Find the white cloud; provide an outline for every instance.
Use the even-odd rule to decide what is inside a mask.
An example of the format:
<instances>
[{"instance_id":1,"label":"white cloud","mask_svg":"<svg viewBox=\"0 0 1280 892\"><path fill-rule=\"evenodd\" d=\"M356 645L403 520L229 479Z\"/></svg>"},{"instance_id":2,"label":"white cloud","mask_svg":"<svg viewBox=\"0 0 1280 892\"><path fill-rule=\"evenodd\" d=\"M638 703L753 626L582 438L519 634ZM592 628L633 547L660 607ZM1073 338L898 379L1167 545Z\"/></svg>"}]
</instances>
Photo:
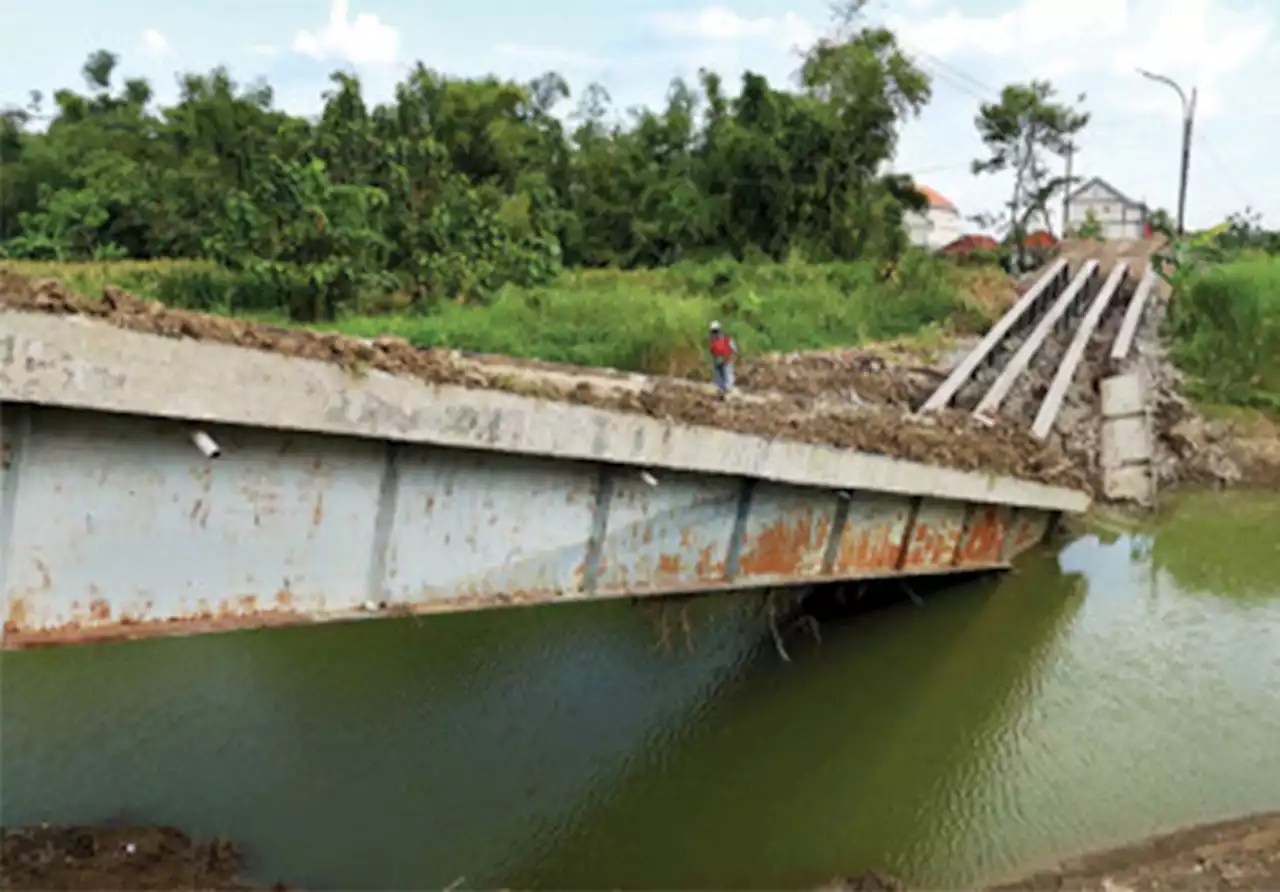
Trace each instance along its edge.
<instances>
[{"instance_id":1,"label":"white cloud","mask_svg":"<svg viewBox=\"0 0 1280 892\"><path fill-rule=\"evenodd\" d=\"M1200 113L1210 116L1222 110L1228 79L1255 66L1277 30L1276 12L1271 4L1242 5L1213 0L1073 0L1070 15L1064 15L1061 0L1024 0L1019 4L992 15L968 15L953 8L932 17L892 15L889 22L900 34L905 44L944 58L983 58L1003 62L1025 71L1024 78L1104 75L1136 78L1135 67L1149 68L1200 88ZM1126 110L1178 112L1176 103L1152 90L1127 90L1119 105Z\"/></svg>"},{"instance_id":2,"label":"white cloud","mask_svg":"<svg viewBox=\"0 0 1280 892\"><path fill-rule=\"evenodd\" d=\"M170 44L165 35L155 28L149 28L143 31L142 40L142 51L144 55L154 59L159 59L168 55L170 51Z\"/></svg>"},{"instance_id":3,"label":"white cloud","mask_svg":"<svg viewBox=\"0 0 1280 892\"><path fill-rule=\"evenodd\" d=\"M279 55L279 49L275 46L268 44L254 44L247 47L247 51L252 55L264 57L274 57Z\"/></svg>"},{"instance_id":4,"label":"white cloud","mask_svg":"<svg viewBox=\"0 0 1280 892\"><path fill-rule=\"evenodd\" d=\"M669 11L650 13L644 19L660 36L676 39L688 39L716 42L729 42L747 39L767 39L784 46L808 45L816 39L817 32L804 17L790 11L779 17L769 16L746 18L723 6L709 6L696 11L685 12Z\"/></svg>"},{"instance_id":5,"label":"white cloud","mask_svg":"<svg viewBox=\"0 0 1280 892\"><path fill-rule=\"evenodd\" d=\"M356 65L395 65L399 59L400 35L395 28L382 22L375 14L359 13L349 22L349 0L332 0L328 22L317 31L300 30L294 39L293 49L297 52L320 60L338 58Z\"/></svg>"}]
</instances>

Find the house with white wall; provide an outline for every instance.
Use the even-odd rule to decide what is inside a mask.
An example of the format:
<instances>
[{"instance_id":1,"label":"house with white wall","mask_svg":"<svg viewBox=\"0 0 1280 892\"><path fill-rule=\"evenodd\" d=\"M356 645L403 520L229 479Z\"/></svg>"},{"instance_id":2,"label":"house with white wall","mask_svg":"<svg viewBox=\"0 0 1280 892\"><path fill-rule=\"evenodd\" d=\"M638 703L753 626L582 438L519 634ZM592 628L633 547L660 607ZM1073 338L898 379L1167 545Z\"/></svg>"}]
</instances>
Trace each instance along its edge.
<instances>
[{"instance_id":1,"label":"house with white wall","mask_svg":"<svg viewBox=\"0 0 1280 892\"><path fill-rule=\"evenodd\" d=\"M1145 237L1149 211L1144 203L1131 199L1111 184L1099 177L1093 177L1070 194L1067 200L1066 232L1076 232L1085 224L1091 213L1101 227L1103 238L1108 240L1125 239L1140 239Z\"/></svg>"},{"instance_id":2,"label":"house with white wall","mask_svg":"<svg viewBox=\"0 0 1280 892\"><path fill-rule=\"evenodd\" d=\"M931 188L917 184L916 190L925 197L930 204L925 212L910 211L905 214L904 223L911 243L920 247L936 251L960 238L964 235L964 222L958 208L949 200Z\"/></svg>"}]
</instances>

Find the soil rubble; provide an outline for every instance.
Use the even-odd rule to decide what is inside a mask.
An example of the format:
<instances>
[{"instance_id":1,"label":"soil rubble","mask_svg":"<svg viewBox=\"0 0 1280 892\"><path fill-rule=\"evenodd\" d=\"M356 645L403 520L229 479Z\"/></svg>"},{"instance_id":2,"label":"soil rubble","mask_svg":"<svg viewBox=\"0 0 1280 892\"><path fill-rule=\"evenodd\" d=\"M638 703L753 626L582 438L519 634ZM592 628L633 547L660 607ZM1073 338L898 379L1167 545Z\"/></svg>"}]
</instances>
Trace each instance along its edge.
<instances>
[{"instance_id":1,"label":"soil rubble","mask_svg":"<svg viewBox=\"0 0 1280 892\"><path fill-rule=\"evenodd\" d=\"M139 299L110 286L99 301L72 293L53 280L35 280L0 270L0 309L89 317L129 330L169 337L221 343L336 364L357 373L370 370L417 378L429 384L509 391L543 399L572 402L610 410L643 414L680 423L713 427L759 436L855 450L966 471L977 471L1091 491L1090 479L1058 446L1039 443L1015 421L999 419L988 425L958 410L913 416L895 405L844 406L787 393L747 394L721 401L709 387L675 379L603 374L587 370L552 373L533 366L478 361L451 350L419 349L400 338L382 337L370 341L329 332L282 328L238 319L179 310Z\"/></svg>"},{"instance_id":2,"label":"soil rubble","mask_svg":"<svg viewBox=\"0 0 1280 892\"><path fill-rule=\"evenodd\" d=\"M239 878L244 859L234 846L222 839L198 844L179 830L169 827L127 827L77 826L57 827L43 825L26 828L4 828L0 848L0 890L209 890L248 890L258 888Z\"/></svg>"}]
</instances>

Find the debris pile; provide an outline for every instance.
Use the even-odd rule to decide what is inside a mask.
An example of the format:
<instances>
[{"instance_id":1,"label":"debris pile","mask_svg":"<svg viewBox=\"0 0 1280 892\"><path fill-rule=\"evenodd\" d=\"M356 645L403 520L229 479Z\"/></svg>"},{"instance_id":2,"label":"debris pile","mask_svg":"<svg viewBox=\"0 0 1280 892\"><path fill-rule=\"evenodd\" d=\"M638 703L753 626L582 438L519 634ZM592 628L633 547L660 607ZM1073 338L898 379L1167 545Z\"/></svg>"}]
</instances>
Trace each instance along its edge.
<instances>
[{"instance_id":1,"label":"debris pile","mask_svg":"<svg viewBox=\"0 0 1280 892\"><path fill-rule=\"evenodd\" d=\"M846 350L766 356L742 361L738 370L738 382L751 392L775 392L845 403L851 405L885 405L910 410L916 409L945 378L945 372L931 366L895 364L870 350Z\"/></svg>"}]
</instances>

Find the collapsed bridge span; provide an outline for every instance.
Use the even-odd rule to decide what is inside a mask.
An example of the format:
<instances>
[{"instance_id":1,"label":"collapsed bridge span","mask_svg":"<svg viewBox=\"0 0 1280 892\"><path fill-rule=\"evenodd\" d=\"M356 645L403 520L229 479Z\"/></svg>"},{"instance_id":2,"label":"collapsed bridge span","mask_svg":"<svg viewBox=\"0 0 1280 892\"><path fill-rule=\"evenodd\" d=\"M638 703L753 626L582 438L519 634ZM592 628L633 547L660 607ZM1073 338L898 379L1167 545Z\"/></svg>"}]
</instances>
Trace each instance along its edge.
<instances>
[{"instance_id":1,"label":"collapsed bridge span","mask_svg":"<svg viewBox=\"0 0 1280 892\"><path fill-rule=\"evenodd\" d=\"M1088 494L1053 482L1053 468L1034 480L971 468L942 467L883 453L686 423L672 417L468 385L465 377L438 384L380 371L376 355L365 369L193 338L178 324L165 337L81 315L0 308L0 584L6 606L3 646L12 648L586 599L714 591L1000 568L1045 537L1056 514L1085 511ZM1012 447L997 438L991 454L1011 461ZM964 436L937 429L938 442Z\"/></svg>"}]
</instances>

